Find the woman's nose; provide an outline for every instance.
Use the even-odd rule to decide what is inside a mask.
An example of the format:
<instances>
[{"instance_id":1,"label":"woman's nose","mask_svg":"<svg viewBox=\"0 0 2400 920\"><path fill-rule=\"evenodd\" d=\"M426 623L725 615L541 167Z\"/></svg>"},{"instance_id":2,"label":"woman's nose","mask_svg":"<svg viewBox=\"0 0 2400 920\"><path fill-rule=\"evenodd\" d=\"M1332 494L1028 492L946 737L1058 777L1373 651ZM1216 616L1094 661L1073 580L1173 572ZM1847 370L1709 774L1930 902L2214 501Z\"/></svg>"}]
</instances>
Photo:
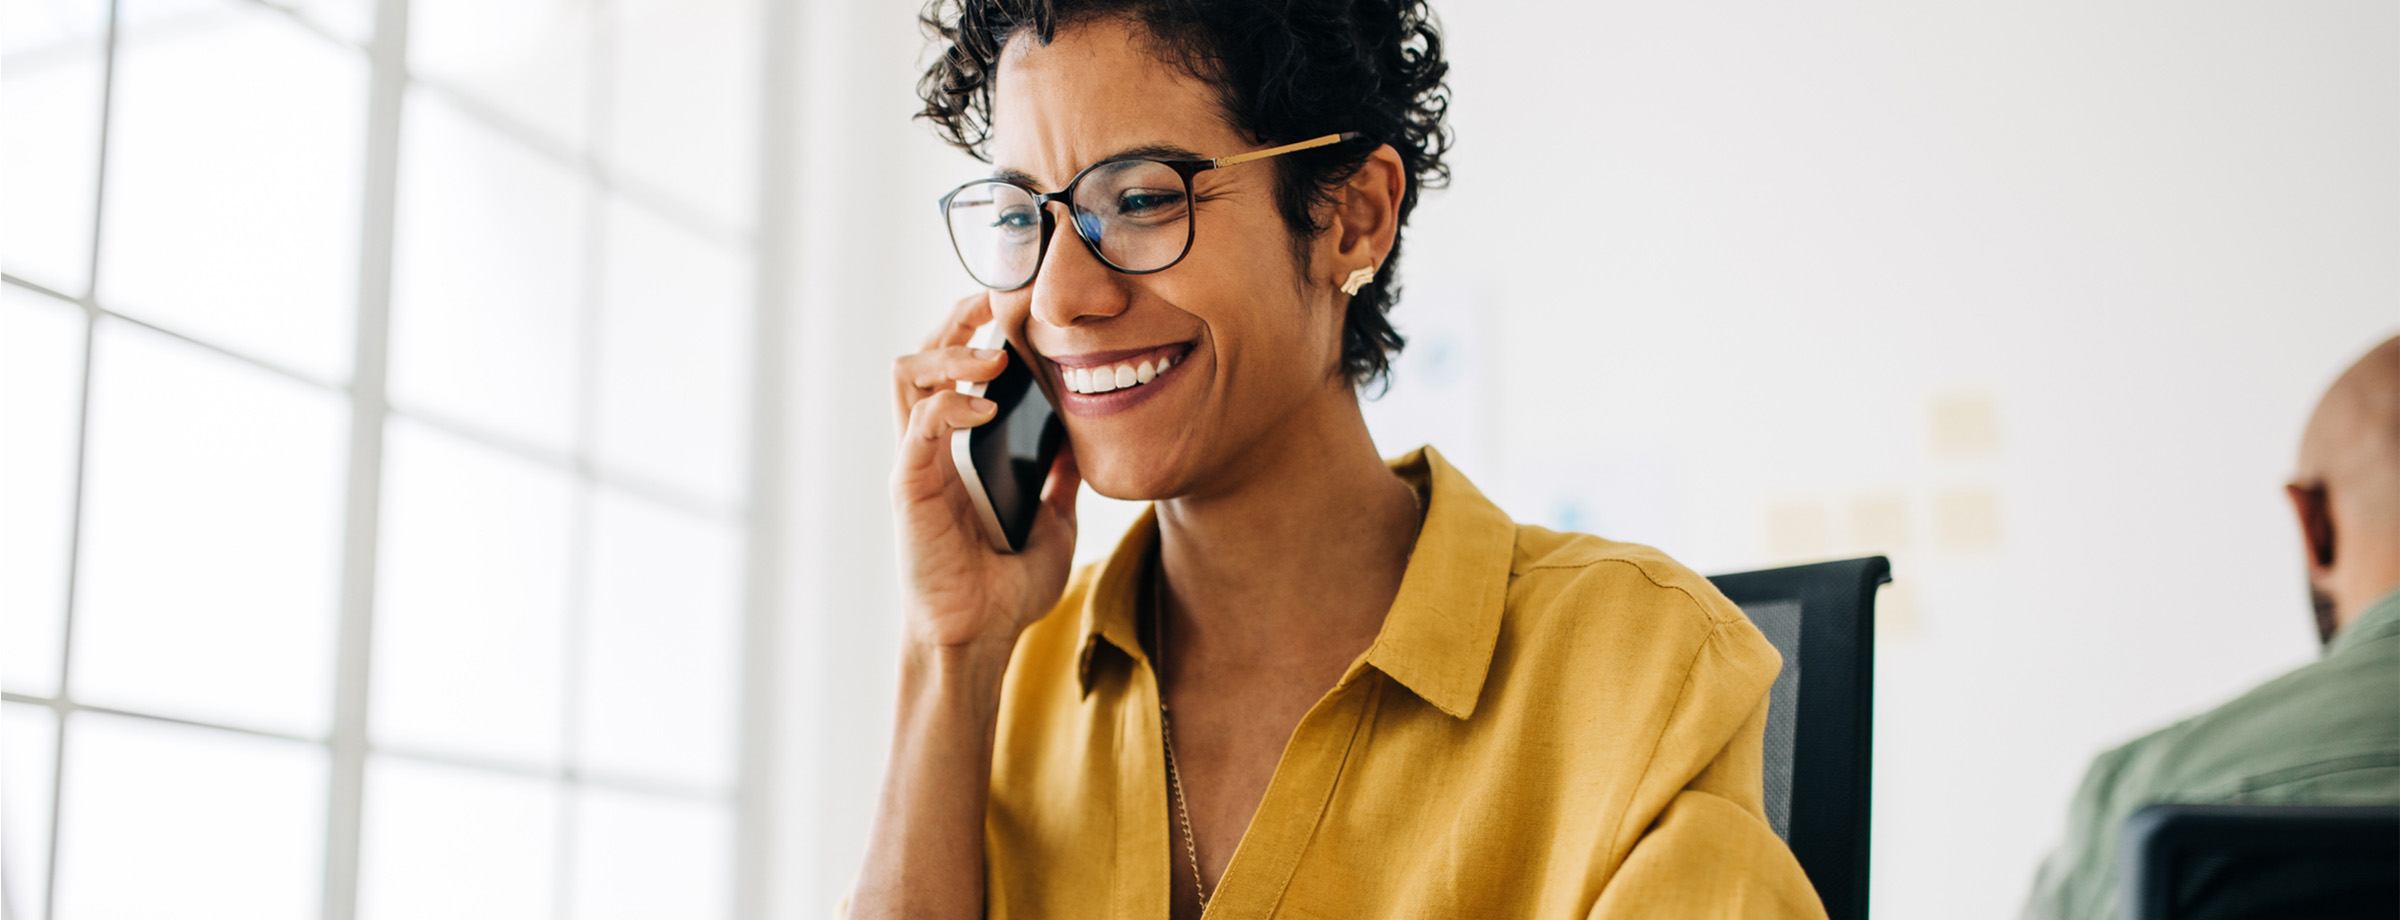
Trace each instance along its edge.
<instances>
[{"instance_id":1,"label":"woman's nose","mask_svg":"<svg viewBox=\"0 0 2400 920\"><path fill-rule=\"evenodd\" d=\"M1108 268L1090 251L1071 225L1061 225L1052 235L1032 286L1031 318L1056 327L1067 327L1111 317L1123 312L1129 299L1122 275ZM1067 221L1077 219L1069 212Z\"/></svg>"}]
</instances>

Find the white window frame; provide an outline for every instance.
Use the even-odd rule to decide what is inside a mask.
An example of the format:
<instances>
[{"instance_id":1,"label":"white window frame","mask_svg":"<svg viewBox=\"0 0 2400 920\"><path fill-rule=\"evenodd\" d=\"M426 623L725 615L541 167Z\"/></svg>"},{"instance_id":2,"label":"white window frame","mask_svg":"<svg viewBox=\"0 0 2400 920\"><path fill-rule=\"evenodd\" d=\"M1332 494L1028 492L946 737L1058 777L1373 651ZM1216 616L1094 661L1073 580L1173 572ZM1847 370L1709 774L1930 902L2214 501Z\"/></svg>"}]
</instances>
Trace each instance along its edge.
<instances>
[{"instance_id":1,"label":"white window frame","mask_svg":"<svg viewBox=\"0 0 2400 920\"><path fill-rule=\"evenodd\" d=\"M53 713L44 899L25 920L47 920L54 915L61 824L71 722L83 713L105 714L324 746L329 755L321 917L348 920L357 917L367 762L371 754L532 776L555 783L564 794L584 786L670 795L729 806L734 819L733 864L727 868L735 918L757 918L767 913L773 804L775 618L782 584L776 562L785 489L781 463L789 286L764 266L793 239L790 166L797 130L785 123L796 94L776 65L795 49L796 0L759 0L757 33L763 40L757 230L725 226L657 192L615 181L592 157L545 149L531 135L449 87L411 74L407 65L410 0L375 0L372 36L363 46L269 0L234 0L283 14L324 39L367 55L369 73L353 359L349 384L335 384L207 339L116 312L97 298L117 57L119 4L111 0L105 36L90 245L81 297L5 273L0 282L81 310L84 316L67 549L59 679L55 695L5 692L6 703L47 708ZM580 584L590 563L590 505L600 485L716 520L737 522L742 535L741 663L737 774L730 796L579 772L571 762L557 770L534 770L433 753L374 747L368 735L386 427L394 415L555 470L575 485L578 504L573 576ZM750 453L741 506L731 509L609 473L591 462L588 433L568 457L424 414L395 411L386 395L402 109L411 85L438 94L532 151L565 162L595 204L617 197L701 236L734 243L752 273ZM83 528L94 335L103 322L135 325L314 389L339 391L349 408L332 724L324 738L83 703L73 695L71 668ZM578 406L587 411L595 393L589 375L595 344L586 334ZM570 613L569 661L577 655L574 632L586 613L580 598ZM589 326L600 294L587 288L581 308ZM580 691L570 667L566 691L570 712ZM572 854L561 852L556 870L564 880L572 870ZM601 245L598 233L587 233L583 250L592 257ZM574 810L567 806L558 820L571 823Z\"/></svg>"}]
</instances>

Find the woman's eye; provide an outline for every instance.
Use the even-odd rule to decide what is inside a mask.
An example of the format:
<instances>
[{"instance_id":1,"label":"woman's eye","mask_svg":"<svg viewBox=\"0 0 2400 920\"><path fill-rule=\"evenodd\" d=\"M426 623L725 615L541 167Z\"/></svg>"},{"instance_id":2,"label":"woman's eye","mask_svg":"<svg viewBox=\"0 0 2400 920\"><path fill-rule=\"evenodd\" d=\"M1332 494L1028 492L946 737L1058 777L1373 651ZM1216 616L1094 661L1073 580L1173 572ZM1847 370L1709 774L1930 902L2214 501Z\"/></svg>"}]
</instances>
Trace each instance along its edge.
<instances>
[{"instance_id":1,"label":"woman's eye","mask_svg":"<svg viewBox=\"0 0 2400 920\"><path fill-rule=\"evenodd\" d=\"M1179 192L1147 191L1130 191L1120 196L1119 209L1121 213L1129 215L1147 215L1174 208L1181 202L1183 195Z\"/></svg>"},{"instance_id":2,"label":"woman's eye","mask_svg":"<svg viewBox=\"0 0 2400 920\"><path fill-rule=\"evenodd\" d=\"M1032 229L1038 223L1032 211L1025 209L1016 209L1002 212L994 223L996 227L1014 230Z\"/></svg>"}]
</instances>

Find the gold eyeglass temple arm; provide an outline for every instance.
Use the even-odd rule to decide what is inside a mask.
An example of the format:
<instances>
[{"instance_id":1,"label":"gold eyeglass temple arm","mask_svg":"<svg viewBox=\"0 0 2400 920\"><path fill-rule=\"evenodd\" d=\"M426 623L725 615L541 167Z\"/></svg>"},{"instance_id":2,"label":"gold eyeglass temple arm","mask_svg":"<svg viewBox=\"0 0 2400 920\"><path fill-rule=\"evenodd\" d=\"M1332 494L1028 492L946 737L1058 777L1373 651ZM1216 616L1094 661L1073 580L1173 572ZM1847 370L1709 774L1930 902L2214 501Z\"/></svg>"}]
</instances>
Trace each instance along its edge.
<instances>
[{"instance_id":1,"label":"gold eyeglass temple arm","mask_svg":"<svg viewBox=\"0 0 2400 920\"><path fill-rule=\"evenodd\" d=\"M1316 148L1363 137L1360 132L1341 132L1263 150L1219 158L1212 161L1211 168L1221 168L1298 151Z\"/></svg>"}]
</instances>

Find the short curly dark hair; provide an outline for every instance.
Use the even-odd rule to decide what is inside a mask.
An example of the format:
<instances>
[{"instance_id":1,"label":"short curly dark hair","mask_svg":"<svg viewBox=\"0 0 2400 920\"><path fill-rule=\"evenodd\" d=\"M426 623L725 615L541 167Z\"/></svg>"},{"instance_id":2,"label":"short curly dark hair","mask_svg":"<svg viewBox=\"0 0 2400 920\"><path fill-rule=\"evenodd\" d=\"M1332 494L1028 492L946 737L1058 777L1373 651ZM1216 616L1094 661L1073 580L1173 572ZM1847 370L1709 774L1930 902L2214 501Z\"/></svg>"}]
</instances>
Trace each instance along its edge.
<instances>
[{"instance_id":1,"label":"short curly dark hair","mask_svg":"<svg viewBox=\"0 0 2400 920\"><path fill-rule=\"evenodd\" d=\"M922 112L946 142L988 162L994 78L1005 43L1026 33L1047 44L1061 27L1118 15L1143 26L1150 39L1194 76L1215 85L1231 125L1261 145L1281 144L1341 131L1357 131L1394 148L1402 162L1407 179L1398 217L1403 227L1423 188L1445 186L1449 180L1446 65L1437 23L1423 0L929 0L920 21L943 52L918 81ZM1307 264L1307 240L1326 228L1314 215L1375 149L1371 144L1343 144L1276 158L1279 209L1292 235L1296 260ZM1405 341L1386 316L1397 299L1398 234L1373 281L1351 298L1344 321L1341 369L1355 387L1383 378Z\"/></svg>"}]
</instances>

